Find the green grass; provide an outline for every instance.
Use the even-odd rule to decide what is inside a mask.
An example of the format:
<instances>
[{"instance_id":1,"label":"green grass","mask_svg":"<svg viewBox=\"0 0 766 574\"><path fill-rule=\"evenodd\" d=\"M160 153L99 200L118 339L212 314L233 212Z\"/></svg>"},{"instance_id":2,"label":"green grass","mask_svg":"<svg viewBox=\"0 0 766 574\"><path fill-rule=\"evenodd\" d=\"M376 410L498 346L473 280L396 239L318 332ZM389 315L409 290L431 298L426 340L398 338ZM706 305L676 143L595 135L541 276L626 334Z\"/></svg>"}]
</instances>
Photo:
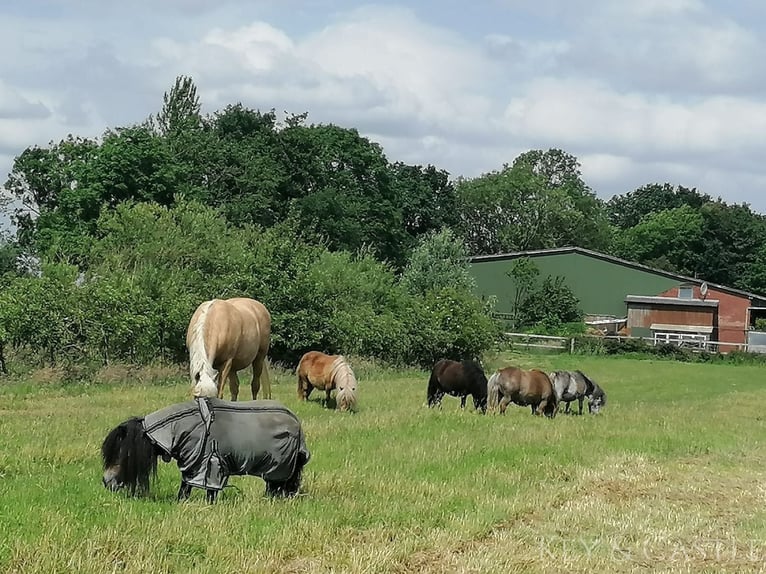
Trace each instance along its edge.
<instances>
[{"instance_id":1,"label":"green grass","mask_svg":"<svg viewBox=\"0 0 766 574\"><path fill-rule=\"evenodd\" d=\"M275 373L274 395L302 418L312 458L304 475L304 494L291 501L266 500L261 479L235 476L215 506L205 505L203 492L195 490L189 504L175 504L179 475L174 463L160 465L158 481L149 498L133 499L106 491L101 484L99 447L108 430L130 415L147 413L188 397L185 380L159 385L121 383L62 385L18 381L0 386L0 572L457 572L636 571L749 572L766 561L765 416L766 376L762 367L676 363L665 361L549 355L514 355L491 359L488 368L511 362L527 367L581 368L606 388L609 403L601 416L559 416L552 420L533 417L527 408L511 406L505 416L479 416L470 408L460 412L457 399L445 397L441 411L425 408L427 373L358 367L360 410L355 416L325 410L314 400L298 405L292 375Z\"/></svg>"}]
</instances>

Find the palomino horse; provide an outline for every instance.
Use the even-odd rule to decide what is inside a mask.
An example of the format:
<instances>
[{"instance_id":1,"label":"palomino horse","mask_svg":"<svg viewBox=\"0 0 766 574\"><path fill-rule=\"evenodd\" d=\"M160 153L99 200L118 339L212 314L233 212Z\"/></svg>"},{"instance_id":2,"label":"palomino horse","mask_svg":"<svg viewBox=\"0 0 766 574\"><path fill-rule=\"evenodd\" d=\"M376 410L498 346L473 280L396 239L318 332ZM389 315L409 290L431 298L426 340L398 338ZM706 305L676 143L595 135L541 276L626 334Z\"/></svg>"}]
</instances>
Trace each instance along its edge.
<instances>
[{"instance_id":1,"label":"palomino horse","mask_svg":"<svg viewBox=\"0 0 766 574\"><path fill-rule=\"evenodd\" d=\"M448 359L441 359L435 363L430 376L427 392L428 407L440 406L444 393L461 398L461 408L465 408L467 396L471 395L475 409L485 413L487 406L487 379L480 365L474 361L465 361L459 362Z\"/></svg>"},{"instance_id":2,"label":"palomino horse","mask_svg":"<svg viewBox=\"0 0 766 574\"><path fill-rule=\"evenodd\" d=\"M326 396L323 402L325 406L329 403L332 389L336 389L336 408L341 411L356 411L357 400L356 393L357 381L351 367L342 355L328 355L318 351L309 351L303 355L296 370L298 381L297 391L300 400L306 400L314 388L325 391Z\"/></svg>"},{"instance_id":3,"label":"palomino horse","mask_svg":"<svg viewBox=\"0 0 766 574\"><path fill-rule=\"evenodd\" d=\"M508 404L512 402L521 406L531 406L532 414L537 415L544 414L551 418L555 417L558 404L555 392L549 376L544 372L536 369L526 370L515 367L506 367L495 372L490 378L487 385L488 403L490 411L499 406L499 413L504 413Z\"/></svg>"},{"instance_id":4,"label":"palomino horse","mask_svg":"<svg viewBox=\"0 0 766 574\"><path fill-rule=\"evenodd\" d=\"M223 398L223 385L228 378L232 400L237 401L239 389L238 371L252 365L253 371L251 386L253 401L257 398L263 374L264 399L271 399L271 388L266 360L270 343L271 327L271 315L263 304L253 299L245 298L233 298L225 300L215 299L201 303L193 315L187 330L186 343L190 358L190 373L194 397L214 397Z\"/></svg>"},{"instance_id":5,"label":"palomino horse","mask_svg":"<svg viewBox=\"0 0 766 574\"><path fill-rule=\"evenodd\" d=\"M565 413L570 413L570 403L575 400L578 401L580 416L583 412L583 402L586 397L588 401L589 412L593 414L598 413L601 407L606 404L606 395L601 387L581 371L578 370L574 371L555 371L550 374L550 378L553 384L558 401L566 403Z\"/></svg>"},{"instance_id":6,"label":"palomino horse","mask_svg":"<svg viewBox=\"0 0 766 574\"><path fill-rule=\"evenodd\" d=\"M175 459L181 474L181 483L178 493L178 501L188 499L193 487L206 490L208 503L215 502L218 493L225 488L230 475L260 476L266 483L266 494L274 498L293 497L299 492L303 467L310 459L301 423L294 413L276 401L252 401L234 402L206 397L169 406L141 417L133 417L123 422L110 431L102 444L103 475L102 482L111 491L127 490L131 494L148 494L151 480L155 477L158 457L167 463Z\"/></svg>"}]
</instances>

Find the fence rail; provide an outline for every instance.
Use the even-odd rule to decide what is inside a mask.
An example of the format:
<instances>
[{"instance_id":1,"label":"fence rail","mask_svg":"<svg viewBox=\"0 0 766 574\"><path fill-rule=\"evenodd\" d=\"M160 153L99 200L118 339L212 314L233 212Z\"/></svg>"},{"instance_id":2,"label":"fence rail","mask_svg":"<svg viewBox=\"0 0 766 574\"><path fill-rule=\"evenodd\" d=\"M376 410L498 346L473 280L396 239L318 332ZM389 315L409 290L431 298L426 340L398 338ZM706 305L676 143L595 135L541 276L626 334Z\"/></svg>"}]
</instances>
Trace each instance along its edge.
<instances>
[{"instance_id":1,"label":"fence rail","mask_svg":"<svg viewBox=\"0 0 766 574\"><path fill-rule=\"evenodd\" d=\"M514 346L527 349L534 348L541 349L567 351L571 353L575 351L577 338L585 338L595 340L615 340L619 342L626 340L641 340L652 346L671 344L696 352L706 351L711 352L718 352L725 354L734 350L758 353L766 353L766 345L753 345L746 343L736 343L695 339L688 339L668 340L656 337L640 337L620 335L582 335L578 337L566 337L521 333L507 332L503 335L509 339Z\"/></svg>"}]
</instances>

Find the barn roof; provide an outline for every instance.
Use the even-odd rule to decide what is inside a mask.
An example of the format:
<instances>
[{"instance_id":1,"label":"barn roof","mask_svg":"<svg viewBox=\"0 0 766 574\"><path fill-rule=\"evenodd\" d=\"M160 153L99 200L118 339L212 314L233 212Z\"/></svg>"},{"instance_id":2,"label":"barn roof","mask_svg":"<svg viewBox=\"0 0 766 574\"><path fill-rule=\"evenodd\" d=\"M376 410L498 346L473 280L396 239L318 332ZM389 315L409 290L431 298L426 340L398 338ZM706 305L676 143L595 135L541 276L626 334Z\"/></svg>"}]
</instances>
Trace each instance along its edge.
<instances>
[{"instance_id":1,"label":"barn roof","mask_svg":"<svg viewBox=\"0 0 766 574\"><path fill-rule=\"evenodd\" d=\"M572 254L578 254L609 262L618 265L650 273L683 282L699 285L707 283L708 287L726 293L757 301L766 302L766 296L722 285L709 282L699 278L695 278L659 269L580 247L573 246L557 248L512 252L500 254L473 256L468 259L472 263L476 263L488 261L495 261L510 260L522 257L535 257L551 255Z\"/></svg>"}]
</instances>

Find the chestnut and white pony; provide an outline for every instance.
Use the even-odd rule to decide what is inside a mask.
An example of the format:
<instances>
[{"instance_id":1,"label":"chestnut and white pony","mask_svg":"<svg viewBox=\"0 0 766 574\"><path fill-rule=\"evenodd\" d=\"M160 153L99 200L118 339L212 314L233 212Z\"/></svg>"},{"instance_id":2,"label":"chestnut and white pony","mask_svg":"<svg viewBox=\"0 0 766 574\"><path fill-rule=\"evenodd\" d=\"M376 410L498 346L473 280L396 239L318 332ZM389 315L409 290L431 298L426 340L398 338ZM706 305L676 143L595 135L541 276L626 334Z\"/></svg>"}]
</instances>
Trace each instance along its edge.
<instances>
[{"instance_id":1,"label":"chestnut and white pony","mask_svg":"<svg viewBox=\"0 0 766 574\"><path fill-rule=\"evenodd\" d=\"M356 411L357 405L357 398L356 393L357 381L353 371L343 355L328 355L318 351L309 351L303 355L296 370L298 382L298 396L300 400L306 400L314 388L326 393L323 403L326 407L330 401L332 389L336 389L336 409L342 411Z\"/></svg>"},{"instance_id":2,"label":"chestnut and white pony","mask_svg":"<svg viewBox=\"0 0 766 574\"><path fill-rule=\"evenodd\" d=\"M194 397L214 397L223 398L223 385L228 378L232 401L237 401L239 389L238 371L252 365L253 371L251 386L253 401L257 398L263 376L263 398L271 399L271 389L266 358L270 343L271 327L271 314L261 302L248 298L232 298L227 300L215 299L206 301L199 305L192 317L187 330L186 343L189 352L192 393Z\"/></svg>"}]
</instances>

